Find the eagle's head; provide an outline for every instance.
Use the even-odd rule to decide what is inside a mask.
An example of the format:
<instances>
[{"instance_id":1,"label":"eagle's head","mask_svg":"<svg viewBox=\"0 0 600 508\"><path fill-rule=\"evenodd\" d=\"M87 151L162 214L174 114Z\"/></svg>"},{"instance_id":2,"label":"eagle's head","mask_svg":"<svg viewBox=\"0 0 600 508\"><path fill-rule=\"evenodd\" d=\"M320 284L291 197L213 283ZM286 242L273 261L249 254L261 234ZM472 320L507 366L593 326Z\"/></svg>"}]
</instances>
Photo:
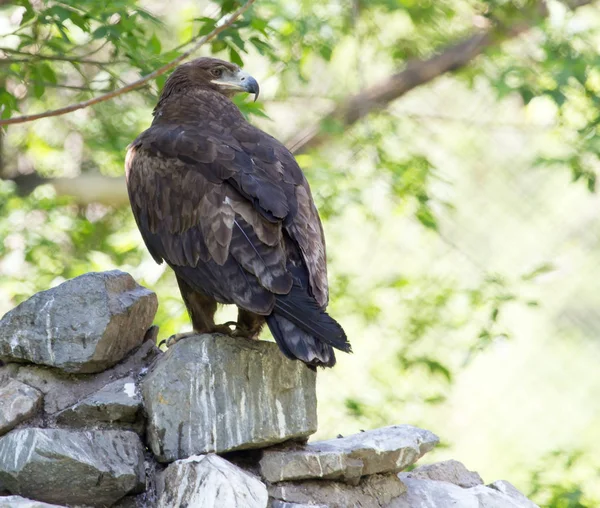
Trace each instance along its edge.
<instances>
[{"instance_id":1,"label":"eagle's head","mask_svg":"<svg viewBox=\"0 0 600 508\"><path fill-rule=\"evenodd\" d=\"M236 65L216 58L202 57L181 65L175 69L167 81L163 90L163 96L175 89L185 86L197 86L211 88L230 98L238 92L246 92L254 94L256 100L259 94L259 86L256 80L249 74L241 69Z\"/></svg>"}]
</instances>

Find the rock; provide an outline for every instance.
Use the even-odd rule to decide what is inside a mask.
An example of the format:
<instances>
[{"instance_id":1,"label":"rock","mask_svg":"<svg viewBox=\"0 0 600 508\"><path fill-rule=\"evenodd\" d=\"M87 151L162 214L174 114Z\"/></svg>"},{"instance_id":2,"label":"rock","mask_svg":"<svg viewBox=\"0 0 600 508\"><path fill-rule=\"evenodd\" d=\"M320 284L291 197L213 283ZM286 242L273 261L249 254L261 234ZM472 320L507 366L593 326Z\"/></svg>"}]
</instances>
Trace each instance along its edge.
<instances>
[{"instance_id":1,"label":"rock","mask_svg":"<svg viewBox=\"0 0 600 508\"><path fill-rule=\"evenodd\" d=\"M54 288L36 294L6 314L0 321L0 359L9 362L28 362L56 367L68 372L79 373L90 373L103 371L120 361L130 351L141 344L145 333L151 324L157 309L157 298L153 292L137 284L129 274L115 270L101 273L89 273L70 280Z\"/></svg>"},{"instance_id":2,"label":"rock","mask_svg":"<svg viewBox=\"0 0 600 508\"><path fill-rule=\"evenodd\" d=\"M478 485L470 488L463 488L445 481L436 481L411 477L412 473L401 473L398 475L407 488L407 492L396 498L389 504L387 508L424 508L454 506L468 508L539 508L513 487L505 492L482 485Z\"/></svg>"},{"instance_id":3,"label":"rock","mask_svg":"<svg viewBox=\"0 0 600 508\"><path fill-rule=\"evenodd\" d=\"M98 430L92 431L77 431L61 429L46 429L29 428L14 430L0 439L0 484L11 493L34 498L48 503L79 504L95 506L110 506L126 494L143 489L145 480L143 446L137 434L127 431Z\"/></svg>"},{"instance_id":4,"label":"rock","mask_svg":"<svg viewBox=\"0 0 600 508\"><path fill-rule=\"evenodd\" d=\"M424 454L431 450L440 440L431 432L408 425L397 425L355 434L347 437L311 443L299 449L277 449L265 450L260 461L261 475L268 481L272 483L288 480L313 479L341 479L354 483L362 476L386 472L398 472L413 464Z\"/></svg>"},{"instance_id":5,"label":"rock","mask_svg":"<svg viewBox=\"0 0 600 508\"><path fill-rule=\"evenodd\" d=\"M274 343L241 339L218 335L202 335L183 339L169 349L142 382L142 392L148 417L148 438L153 452L160 462L167 462L197 454L263 447L291 439L303 438L315 432L317 425L315 384L316 373L301 362L286 359Z\"/></svg>"},{"instance_id":6,"label":"rock","mask_svg":"<svg viewBox=\"0 0 600 508\"><path fill-rule=\"evenodd\" d=\"M183 506L209 508L266 508L268 501L267 488L260 480L222 458L212 455L193 456L173 463L164 471L164 489L159 499L158 508L178 508Z\"/></svg>"},{"instance_id":7,"label":"rock","mask_svg":"<svg viewBox=\"0 0 600 508\"><path fill-rule=\"evenodd\" d=\"M487 486L491 489L497 490L497 491L510 497L521 502L524 508L538 508L537 505L524 496L517 488L507 481L503 480L498 480Z\"/></svg>"},{"instance_id":8,"label":"rock","mask_svg":"<svg viewBox=\"0 0 600 508\"><path fill-rule=\"evenodd\" d=\"M356 487L350 485L333 481L311 480L296 482L283 482L270 486L269 494L273 499L273 503L277 501L305 505L324 505L328 508L345 508L349 507L376 508L387 506L396 498L406 492L406 487L398 478L396 474L376 474L364 478ZM442 504L433 506L448 506Z\"/></svg>"},{"instance_id":9,"label":"rock","mask_svg":"<svg viewBox=\"0 0 600 508\"><path fill-rule=\"evenodd\" d=\"M442 462L421 466L410 472L411 478L427 479L437 481L445 481L464 488L468 488L484 484L483 480L477 472L471 472L461 463L455 460L449 460Z\"/></svg>"},{"instance_id":10,"label":"rock","mask_svg":"<svg viewBox=\"0 0 600 508\"><path fill-rule=\"evenodd\" d=\"M61 506L54 504L49 504L41 502L28 499L18 496L9 496L5 497L0 497L0 508L65 508Z\"/></svg>"},{"instance_id":11,"label":"rock","mask_svg":"<svg viewBox=\"0 0 600 508\"><path fill-rule=\"evenodd\" d=\"M52 424L57 413L100 391L107 385L115 380L131 376L136 378L145 372L156 357L162 354L150 338L123 361L110 369L96 375L76 375L64 373L57 369L32 365L10 364L0 368L0 381L8 379L16 379L41 391L44 395L43 406L44 411L49 417L49 423Z\"/></svg>"},{"instance_id":12,"label":"rock","mask_svg":"<svg viewBox=\"0 0 600 508\"><path fill-rule=\"evenodd\" d=\"M148 506L155 506L153 505L145 505L137 498L141 496L126 496L121 499L110 508L145 508Z\"/></svg>"},{"instance_id":13,"label":"rock","mask_svg":"<svg viewBox=\"0 0 600 508\"><path fill-rule=\"evenodd\" d=\"M135 379L130 376L110 383L100 390L90 395L74 405L62 411L56 415L56 422L60 424L75 426L93 425L99 422L105 422L134 423L140 416L142 408L141 397L137 388Z\"/></svg>"},{"instance_id":14,"label":"rock","mask_svg":"<svg viewBox=\"0 0 600 508\"><path fill-rule=\"evenodd\" d=\"M278 500L272 500L270 504L269 503L269 508L329 508L325 505L306 504L290 503Z\"/></svg>"},{"instance_id":15,"label":"rock","mask_svg":"<svg viewBox=\"0 0 600 508\"><path fill-rule=\"evenodd\" d=\"M4 434L13 428L18 424L30 418L39 410L42 400L42 395L38 390L16 380L6 380L0 387L0 436Z\"/></svg>"}]
</instances>

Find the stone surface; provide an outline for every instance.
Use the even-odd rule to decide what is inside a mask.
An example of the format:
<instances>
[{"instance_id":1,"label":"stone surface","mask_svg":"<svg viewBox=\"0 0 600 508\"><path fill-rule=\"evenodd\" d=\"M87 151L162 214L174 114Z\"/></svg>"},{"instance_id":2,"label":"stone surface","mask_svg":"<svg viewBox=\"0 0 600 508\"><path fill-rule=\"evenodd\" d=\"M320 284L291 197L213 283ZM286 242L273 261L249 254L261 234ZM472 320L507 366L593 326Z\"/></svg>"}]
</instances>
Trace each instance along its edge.
<instances>
[{"instance_id":1,"label":"stone surface","mask_svg":"<svg viewBox=\"0 0 600 508\"><path fill-rule=\"evenodd\" d=\"M517 488L507 481L503 480L499 480L492 483L488 485L488 487L508 496L512 498L521 502L523 507L528 508L536 508L537 505L524 496Z\"/></svg>"},{"instance_id":2,"label":"stone surface","mask_svg":"<svg viewBox=\"0 0 600 508\"><path fill-rule=\"evenodd\" d=\"M409 473L412 478L425 479L448 482L464 488L468 488L484 484L483 480L477 472L470 471L461 463L455 460L450 460L422 466L420 466Z\"/></svg>"},{"instance_id":3,"label":"stone surface","mask_svg":"<svg viewBox=\"0 0 600 508\"><path fill-rule=\"evenodd\" d=\"M109 506L128 493L143 489L145 480L143 446L136 433L125 431L100 430L92 431L79 431L60 429L42 429L31 428L14 430L0 439L0 484L11 493L50 503L69 504L82 504L94 506Z\"/></svg>"},{"instance_id":4,"label":"stone surface","mask_svg":"<svg viewBox=\"0 0 600 508\"><path fill-rule=\"evenodd\" d=\"M407 491L387 505L388 508L426 508L437 507L486 508L539 508L514 488L510 489L506 487L507 482L495 482L504 486L505 491L483 485L479 485L469 488L463 488L446 481L436 481L411 477L411 473L400 473L398 476L407 487Z\"/></svg>"},{"instance_id":5,"label":"stone surface","mask_svg":"<svg viewBox=\"0 0 600 508\"><path fill-rule=\"evenodd\" d=\"M101 273L89 273L70 280L54 288L36 294L6 314L0 321L0 359L9 362L26 362L57 367L68 372L83 373L100 372L119 362L128 352L141 344L145 333L151 324L157 309L157 298L153 292L137 284L129 274L115 270Z\"/></svg>"},{"instance_id":6,"label":"stone surface","mask_svg":"<svg viewBox=\"0 0 600 508\"><path fill-rule=\"evenodd\" d=\"M267 488L260 480L217 455L211 455L194 456L172 463L164 472L164 489L160 496L158 503L158 508L178 508L183 506L209 508L266 508L268 501Z\"/></svg>"},{"instance_id":7,"label":"stone surface","mask_svg":"<svg viewBox=\"0 0 600 508\"><path fill-rule=\"evenodd\" d=\"M329 508L325 505L306 504L290 503L286 502L277 500L271 500L270 505L269 503L269 508Z\"/></svg>"},{"instance_id":8,"label":"stone surface","mask_svg":"<svg viewBox=\"0 0 600 508\"><path fill-rule=\"evenodd\" d=\"M233 338L220 335L202 335L183 339L170 348L157 362L142 383L142 392L149 421L147 432L152 450L160 462L167 462L197 454L262 447L296 438L303 438L315 432L317 426L315 385L316 373L301 362L286 359L274 343Z\"/></svg>"},{"instance_id":9,"label":"stone surface","mask_svg":"<svg viewBox=\"0 0 600 508\"><path fill-rule=\"evenodd\" d=\"M39 410L42 400L42 395L40 391L16 380L10 379L0 384L0 436L4 434L13 428L18 424L30 418Z\"/></svg>"},{"instance_id":10,"label":"stone surface","mask_svg":"<svg viewBox=\"0 0 600 508\"><path fill-rule=\"evenodd\" d=\"M408 425L397 425L368 431L342 438L311 443L300 448L292 449L266 449L260 462L261 474L266 480L272 483L288 480L313 479L342 479L353 483L362 476L386 472L398 472L411 465L436 445L439 439L431 432Z\"/></svg>"},{"instance_id":11,"label":"stone surface","mask_svg":"<svg viewBox=\"0 0 600 508\"><path fill-rule=\"evenodd\" d=\"M46 503L24 498L19 496L8 496L6 497L0 497L0 508L64 508L60 505Z\"/></svg>"},{"instance_id":12,"label":"stone surface","mask_svg":"<svg viewBox=\"0 0 600 508\"><path fill-rule=\"evenodd\" d=\"M376 474L363 478L357 486L353 486L335 481L309 480L294 482L282 482L269 486L269 495L273 498L272 502L279 501L304 505L324 505L328 508L346 508L350 507L373 508L379 508L390 505L392 501L406 491L406 487L399 479L396 474ZM432 507L444 507L453 505L428 505Z\"/></svg>"},{"instance_id":13,"label":"stone surface","mask_svg":"<svg viewBox=\"0 0 600 508\"><path fill-rule=\"evenodd\" d=\"M44 394L43 407L44 411L49 417L49 424L57 413L71 406L101 390L108 384L119 379L130 376L137 378L145 372L156 357L162 354L153 341L154 334L146 334L150 337L136 350L124 360L110 369L96 375L76 375L64 373L57 369L33 365L9 364L0 368L0 384L4 380L15 379L40 390Z\"/></svg>"},{"instance_id":14,"label":"stone surface","mask_svg":"<svg viewBox=\"0 0 600 508\"><path fill-rule=\"evenodd\" d=\"M63 425L78 426L93 425L99 422L111 423L115 422L124 423L134 423L141 415L142 406L140 394L136 385L136 381L133 377L129 376L113 382L70 407L56 414L56 422Z\"/></svg>"}]
</instances>

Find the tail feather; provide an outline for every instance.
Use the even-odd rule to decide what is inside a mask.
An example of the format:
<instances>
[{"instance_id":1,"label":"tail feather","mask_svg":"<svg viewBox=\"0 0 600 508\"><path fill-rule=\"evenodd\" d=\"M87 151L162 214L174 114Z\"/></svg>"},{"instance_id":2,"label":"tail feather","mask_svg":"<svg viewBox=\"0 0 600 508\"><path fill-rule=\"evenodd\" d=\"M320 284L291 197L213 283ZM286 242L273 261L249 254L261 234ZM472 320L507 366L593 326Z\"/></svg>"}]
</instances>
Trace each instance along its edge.
<instances>
[{"instance_id":1,"label":"tail feather","mask_svg":"<svg viewBox=\"0 0 600 508\"><path fill-rule=\"evenodd\" d=\"M322 342L296 326L296 325L283 317L274 313L266 317L267 323L278 345L285 356L291 359L298 359L312 366L322 366L331 367L335 365L336 361L334 350L331 346Z\"/></svg>"},{"instance_id":2,"label":"tail feather","mask_svg":"<svg viewBox=\"0 0 600 508\"><path fill-rule=\"evenodd\" d=\"M290 293L286 295L277 296L275 305L274 312L283 316L303 330L324 342L332 346L345 352L350 352L351 348L344 331L340 325L323 310L319 306L313 297L308 294L307 291L298 286L294 285Z\"/></svg>"},{"instance_id":3,"label":"tail feather","mask_svg":"<svg viewBox=\"0 0 600 508\"><path fill-rule=\"evenodd\" d=\"M340 325L323 310L319 306L313 297L308 294L307 290L296 284L287 295L278 295L272 314L265 319L276 341L285 355L291 358L297 358L311 365L333 366L336 361L333 347L346 352L350 352L351 348L344 331Z\"/></svg>"}]
</instances>

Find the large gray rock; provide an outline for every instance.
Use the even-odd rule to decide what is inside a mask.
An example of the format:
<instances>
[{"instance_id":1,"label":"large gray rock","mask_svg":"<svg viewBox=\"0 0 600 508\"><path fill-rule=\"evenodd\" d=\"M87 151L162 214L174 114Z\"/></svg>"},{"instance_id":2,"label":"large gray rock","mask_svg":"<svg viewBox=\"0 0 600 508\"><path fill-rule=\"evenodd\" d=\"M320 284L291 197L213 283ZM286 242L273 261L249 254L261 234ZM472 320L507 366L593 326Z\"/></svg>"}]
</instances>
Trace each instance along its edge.
<instances>
[{"instance_id":1,"label":"large gray rock","mask_svg":"<svg viewBox=\"0 0 600 508\"><path fill-rule=\"evenodd\" d=\"M77 426L94 425L100 422L111 423L134 423L139 419L142 408L141 398L134 378L130 376L110 383L100 390L90 395L79 402L57 414L56 419L57 423L64 425Z\"/></svg>"},{"instance_id":2,"label":"large gray rock","mask_svg":"<svg viewBox=\"0 0 600 508\"><path fill-rule=\"evenodd\" d=\"M316 373L301 362L288 360L280 352L276 344L217 335L202 335L184 339L172 346L156 364L143 381L142 392L148 417L148 441L159 462L167 462L197 454L263 447L291 439L303 438L315 432L317 425L315 383Z\"/></svg>"},{"instance_id":3,"label":"large gray rock","mask_svg":"<svg viewBox=\"0 0 600 508\"><path fill-rule=\"evenodd\" d=\"M89 273L65 282L57 287L36 294L6 314L0 321L0 359L9 362L27 362L57 367L68 372L79 373L90 373L103 371L120 361L130 351L141 344L145 333L151 324L157 309L157 298L153 292L137 284L129 274L115 270L101 273Z\"/></svg>"},{"instance_id":4,"label":"large gray rock","mask_svg":"<svg viewBox=\"0 0 600 508\"><path fill-rule=\"evenodd\" d=\"M4 497L0 497L0 508L65 508L60 505L46 503L28 499L18 496L8 496Z\"/></svg>"},{"instance_id":5,"label":"large gray rock","mask_svg":"<svg viewBox=\"0 0 600 508\"><path fill-rule=\"evenodd\" d=\"M434 480L435 481L445 481L464 488L468 488L485 484L480 475L476 472L469 471L463 464L455 460L449 460L421 466L411 471L410 476L413 478Z\"/></svg>"},{"instance_id":6,"label":"large gray rock","mask_svg":"<svg viewBox=\"0 0 600 508\"><path fill-rule=\"evenodd\" d=\"M400 473L398 476L407 487L407 491L387 505L388 508L421 508L442 507L481 508L540 508L524 496L515 488L507 482L496 482L497 487L479 485L469 488L463 488L446 481L439 481L416 478L412 477L412 473Z\"/></svg>"},{"instance_id":7,"label":"large gray rock","mask_svg":"<svg viewBox=\"0 0 600 508\"><path fill-rule=\"evenodd\" d=\"M33 387L42 392L44 396L43 409L48 418L48 423L53 424L56 416L59 412L102 390L105 386L116 380L132 376L136 378L148 370L148 366L154 361L156 357L162 354L154 342L155 333L149 333L145 342L124 360L113 367L101 373L92 375L83 374L75 375L65 373L57 369L33 365L11 364L0 367L0 383L10 379L15 379Z\"/></svg>"},{"instance_id":8,"label":"large gray rock","mask_svg":"<svg viewBox=\"0 0 600 508\"><path fill-rule=\"evenodd\" d=\"M346 508L350 507L373 508L379 508L389 506L392 501L406 491L406 487L399 479L396 474L375 474L364 478L356 487L350 485L333 481L310 480L295 482L284 482L269 486L269 494L273 499L272 503L275 507L275 501L305 505L323 505L329 508ZM453 506L440 504L441 505L429 505L428 508L440 507Z\"/></svg>"},{"instance_id":9,"label":"large gray rock","mask_svg":"<svg viewBox=\"0 0 600 508\"><path fill-rule=\"evenodd\" d=\"M0 384L0 435L4 434L13 428L18 424L30 418L37 412L41 405L42 399L42 395L40 391L16 380L9 379Z\"/></svg>"},{"instance_id":10,"label":"large gray rock","mask_svg":"<svg viewBox=\"0 0 600 508\"><path fill-rule=\"evenodd\" d=\"M145 480L143 446L137 434L127 431L76 431L60 429L45 429L29 428L14 430L0 439L0 484L11 493L51 503L109 506L128 493L143 489Z\"/></svg>"},{"instance_id":11,"label":"large gray rock","mask_svg":"<svg viewBox=\"0 0 600 508\"><path fill-rule=\"evenodd\" d=\"M164 472L164 489L159 499L158 508L178 508L183 506L209 508L266 508L268 501L267 487L257 478L219 456L212 455L194 456L172 463Z\"/></svg>"},{"instance_id":12,"label":"large gray rock","mask_svg":"<svg viewBox=\"0 0 600 508\"><path fill-rule=\"evenodd\" d=\"M311 443L303 447L294 449L266 449L260 462L261 475L268 481L272 483L289 480L312 479L341 479L354 484L361 476L387 472L398 472L413 464L424 454L431 450L440 440L431 432L408 425L397 425L359 433L347 437Z\"/></svg>"}]
</instances>

